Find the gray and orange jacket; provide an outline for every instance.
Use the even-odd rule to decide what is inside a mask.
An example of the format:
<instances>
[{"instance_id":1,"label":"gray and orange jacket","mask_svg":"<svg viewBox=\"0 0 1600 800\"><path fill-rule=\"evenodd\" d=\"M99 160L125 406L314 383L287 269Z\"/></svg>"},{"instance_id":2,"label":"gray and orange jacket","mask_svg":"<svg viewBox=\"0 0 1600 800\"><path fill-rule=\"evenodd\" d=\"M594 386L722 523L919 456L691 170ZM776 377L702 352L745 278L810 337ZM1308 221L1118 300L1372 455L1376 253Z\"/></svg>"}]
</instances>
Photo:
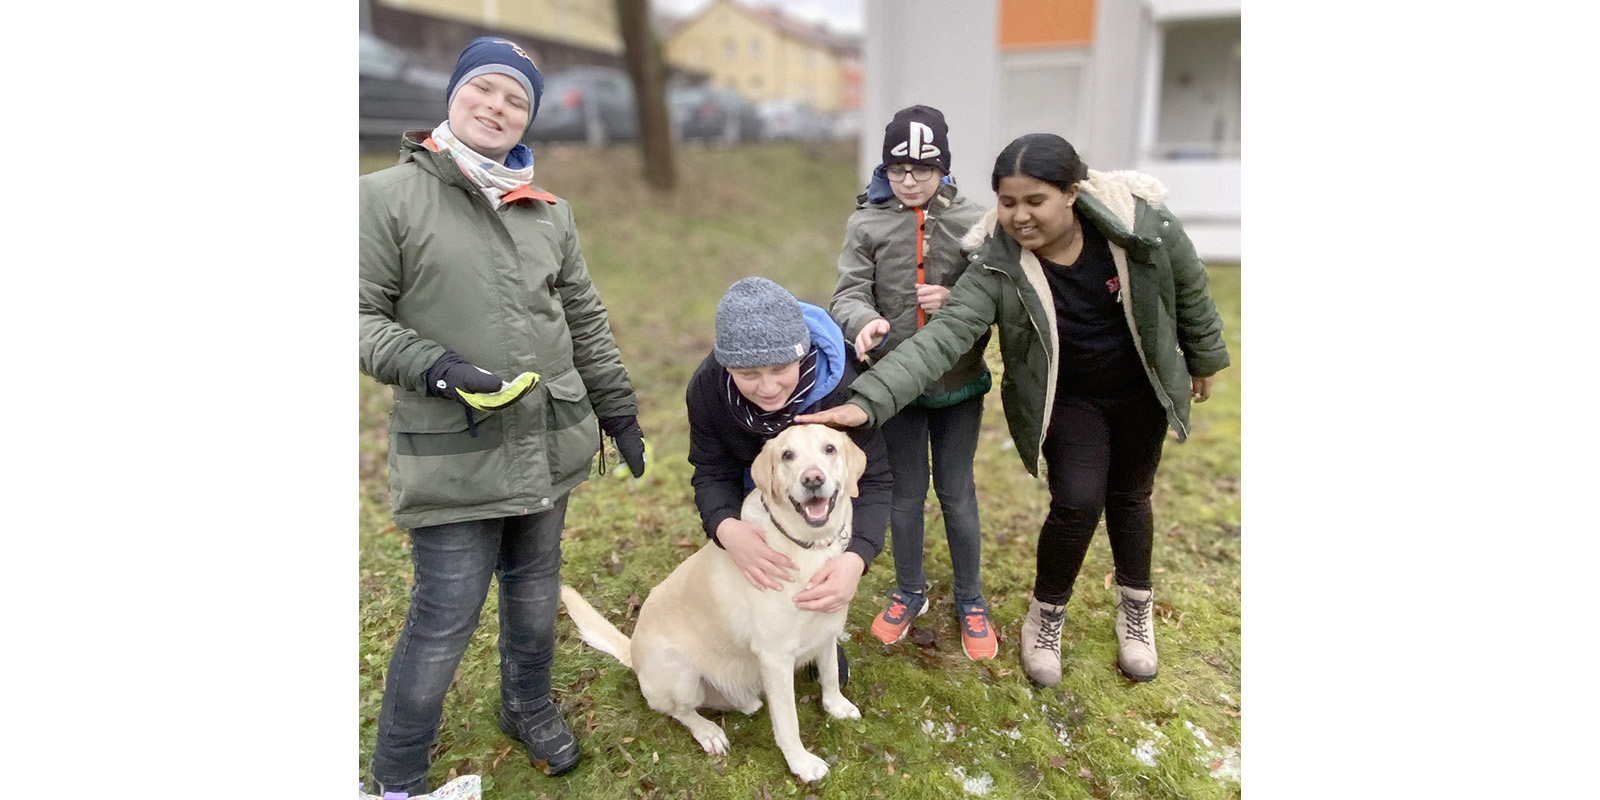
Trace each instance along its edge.
<instances>
[{"instance_id":1,"label":"gray and orange jacket","mask_svg":"<svg viewBox=\"0 0 1600 800\"><path fill-rule=\"evenodd\" d=\"M587 476L601 441L596 416L638 415L637 402L608 324L608 314L586 268L569 204L529 185L508 193L496 210L447 155L438 152L424 130L404 136L400 164L359 178L360 371L394 387L395 404L389 420L389 470L395 523L409 528L546 511ZM531 370L543 377L535 389L512 406L496 412L465 415L461 403L426 395L423 374L447 349L506 379Z\"/></svg>"},{"instance_id":2,"label":"gray and orange jacket","mask_svg":"<svg viewBox=\"0 0 1600 800\"><path fill-rule=\"evenodd\" d=\"M983 215L984 209L962 196L953 182L941 184L932 197L919 208L909 208L892 194L883 202L872 202L866 192L857 197L857 208L847 221L845 241L838 259L838 279L829 311L845 333L846 344L853 350L853 343L865 324L881 317L891 325L888 335L868 356L876 361L908 339L932 317L921 312L917 304L916 283L953 287L969 264L961 250L961 238ZM938 406L983 392L988 384L977 384L987 372L982 356L990 337L985 333L945 372L923 388L924 398Z\"/></svg>"}]
</instances>

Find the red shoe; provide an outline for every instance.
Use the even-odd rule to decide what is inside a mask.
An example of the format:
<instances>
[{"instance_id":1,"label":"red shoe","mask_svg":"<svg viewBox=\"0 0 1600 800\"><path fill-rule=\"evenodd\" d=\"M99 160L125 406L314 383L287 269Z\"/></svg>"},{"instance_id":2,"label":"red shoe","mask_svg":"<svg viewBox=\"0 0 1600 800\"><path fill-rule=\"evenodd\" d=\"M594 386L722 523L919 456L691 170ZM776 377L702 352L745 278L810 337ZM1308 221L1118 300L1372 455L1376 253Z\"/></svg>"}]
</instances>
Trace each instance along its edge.
<instances>
[{"instance_id":1,"label":"red shoe","mask_svg":"<svg viewBox=\"0 0 1600 800\"><path fill-rule=\"evenodd\" d=\"M873 620L871 631L876 637L886 644L892 644L902 639L908 631L912 621L926 611L927 603L925 595L917 593L905 593L895 589L889 595L890 603L888 608Z\"/></svg>"},{"instance_id":2,"label":"red shoe","mask_svg":"<svg viewBox=\"0 0 1600 800\"><path fill-rule=\"evenodd\" d=\"M963 650L971 660L994 659L998 652L998 639L989 623L988 611L983 600L980 598L971 602L957 601L957 609L960 625Z\"/></svg>"}]
</instances>

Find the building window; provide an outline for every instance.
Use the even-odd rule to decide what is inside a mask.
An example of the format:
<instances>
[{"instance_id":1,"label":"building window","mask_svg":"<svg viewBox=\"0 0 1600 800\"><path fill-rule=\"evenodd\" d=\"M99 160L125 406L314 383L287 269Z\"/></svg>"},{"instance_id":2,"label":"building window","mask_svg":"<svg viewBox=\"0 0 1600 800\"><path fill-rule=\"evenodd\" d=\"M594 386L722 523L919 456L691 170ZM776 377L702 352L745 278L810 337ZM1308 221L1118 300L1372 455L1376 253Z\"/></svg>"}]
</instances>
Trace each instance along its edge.
<instances>
[{"instance_id":1,"label":"building window","mask_svg":"<svg viewBox=\"0 0 1600 800\"><path fill-rule=\"evenodd\" d=\"M1000 117L996 131L1002 141L1034 131L1050 131L1074 142L1082 139L1088 110L1087 53L1084 48L1056 48L1049 50L1004 52L1000 59L1001 78ZM1051 102L1039 102L1040 97L1049 97Z\"/></svg>"},{"instance_id":2,"label":"building window","mask_svg":"<svg viewBox=\"0 0 1600 800\"><path fill-rule=\"evenodd\" d=\"M737 45L736 41L730 38L725 41L724 46L724 56L725 60L730 62L735 60L737 55Z\"/></svg>"},{"instance_id":3,"label":"building window","mask_svg":"<svg viewBox=\"0 0 1600 800\"><path fill-rule=\"evenodd\" d=\"M749 54L751 59L754 60L761 58L762 47L762 43L760 39L751 39L749 46Z\"/></svg>"},{"instance_id":4,"label":"building window","mask_svg":"<svg viewBox=\"0 0 1600 800\"><path fill-rule=\"evenodd\" d=\"M1154 157L1172 159L1236 159L1240 157L1241 125L1240 19L1228 19L1173 22L1165 27Z\"/></svg>"}]
</instances>

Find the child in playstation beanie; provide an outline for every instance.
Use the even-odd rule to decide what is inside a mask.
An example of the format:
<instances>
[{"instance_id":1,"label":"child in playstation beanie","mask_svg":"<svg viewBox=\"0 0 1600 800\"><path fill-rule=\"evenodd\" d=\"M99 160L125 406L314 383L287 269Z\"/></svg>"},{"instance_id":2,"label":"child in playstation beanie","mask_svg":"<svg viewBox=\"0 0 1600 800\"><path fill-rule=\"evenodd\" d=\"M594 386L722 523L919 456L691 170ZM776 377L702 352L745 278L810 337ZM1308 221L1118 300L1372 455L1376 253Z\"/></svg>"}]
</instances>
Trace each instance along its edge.
<instances>
[{"instance_id":1,"label":"child in playstation beanie","mask_svg":"<svg viewBox=\"0 0 1600 800\"><path fill-rule=\"evenodd\" d=\"M898 111L886 126L882 152L882 164L887 165L905 163L935 166L948 175L951 161L948 140L948 128L942 113L936 109L925 105L916 105Z\"/></svg>"}]
</instances>

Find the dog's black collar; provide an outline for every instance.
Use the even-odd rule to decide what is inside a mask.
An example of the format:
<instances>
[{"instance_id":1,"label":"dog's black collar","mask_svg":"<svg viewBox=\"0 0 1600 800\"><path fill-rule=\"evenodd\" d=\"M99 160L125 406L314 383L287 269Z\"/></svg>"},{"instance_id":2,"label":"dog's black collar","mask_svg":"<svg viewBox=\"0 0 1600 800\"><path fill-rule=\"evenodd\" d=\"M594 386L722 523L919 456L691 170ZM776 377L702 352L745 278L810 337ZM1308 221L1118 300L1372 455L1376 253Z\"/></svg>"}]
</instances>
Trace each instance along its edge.
<instances>
[{"instance_id":1,"label":"dog's black collar","mask_svg":"<svg viewBox=\"0 0 1600 800\"><path fill-rule=\"evenodd\" d=\"M762 498L763 509L767 512L769 520L773 526L786 538L797 545L807 549L824 549L831 546L838 541L843 541L847 535L845 526L841 525L839 532L834 536L824 540L817 540L809 542L803 541L792 536L779 524L763 496Z\"/></svg>"}]
</instances>

